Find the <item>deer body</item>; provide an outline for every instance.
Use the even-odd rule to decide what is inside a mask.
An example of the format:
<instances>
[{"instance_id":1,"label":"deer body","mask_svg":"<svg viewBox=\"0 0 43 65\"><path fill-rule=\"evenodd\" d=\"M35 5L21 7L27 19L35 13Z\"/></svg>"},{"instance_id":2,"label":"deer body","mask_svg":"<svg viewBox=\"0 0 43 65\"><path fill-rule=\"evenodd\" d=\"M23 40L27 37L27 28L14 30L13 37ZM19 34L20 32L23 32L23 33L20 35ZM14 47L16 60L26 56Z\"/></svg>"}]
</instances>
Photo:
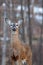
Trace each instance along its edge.
<instances>
[{"instance_id":1,"label":"deer body","mask_svg":"<svg viewBox=\"0 0 43 65\"><path fill-rule=\"evenodd\" d=\"M17 62L17 65L23 65L21 64L25 65L26 62L27 64L28 65L32 65L32 52L29 45L23 45L18 36L18 29L16 29L15 33L13 30L12 33L12 40L11 47L13 52L11 57L12 59L11 58L12 64L13 65L15 65L14 61L15 62ZM24 42L24 44L25 44L25 43ZM16 60L15 61L15 59L16 59Z\"/></svg>"}]
</instances>

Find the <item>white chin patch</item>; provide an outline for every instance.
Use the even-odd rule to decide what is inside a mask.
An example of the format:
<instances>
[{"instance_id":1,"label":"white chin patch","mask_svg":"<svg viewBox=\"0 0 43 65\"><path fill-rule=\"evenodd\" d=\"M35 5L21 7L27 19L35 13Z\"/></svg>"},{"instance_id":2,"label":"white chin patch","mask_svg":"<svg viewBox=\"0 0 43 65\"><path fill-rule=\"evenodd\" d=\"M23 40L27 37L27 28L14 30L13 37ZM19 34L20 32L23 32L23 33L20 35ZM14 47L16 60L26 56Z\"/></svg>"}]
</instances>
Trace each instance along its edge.
<instances>
[{"instance_id":1,"label":"white chin patch","mask_svg":"<svg viewBox=\"0 0 43 65\"><path fill-rule=\"evenodd\" d=\"M26 63L26 59L24 59L23 61L22 59L22 64Z\"/></svg>"}]
</instances>

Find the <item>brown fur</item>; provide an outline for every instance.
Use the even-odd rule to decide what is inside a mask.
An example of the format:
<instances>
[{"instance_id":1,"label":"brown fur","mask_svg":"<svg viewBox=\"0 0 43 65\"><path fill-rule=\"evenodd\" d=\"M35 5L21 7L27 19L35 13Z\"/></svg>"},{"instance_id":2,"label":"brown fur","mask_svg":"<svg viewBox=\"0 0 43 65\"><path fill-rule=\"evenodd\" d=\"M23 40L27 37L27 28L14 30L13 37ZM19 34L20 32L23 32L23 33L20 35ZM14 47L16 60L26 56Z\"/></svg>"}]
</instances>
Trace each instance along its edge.
<instances>
[{"instance_id":1,"label":"brown fur","mask_svg":"<svg viewBox=\"0 0 43 65\"><path fill-rule=\"evenodd\" d=\"M32 54L31 49L27 46L25 46L25 51L22 50L20 53L20 60L26 59L27 63L27 65L32 65Z\"/></svg>"},{"instance_id":2,"label":"brown fur","mask_svg":"<svg viewBox=\"0 0 43 65\"><path fill-rule=\"evenodd\" d=\"M18 30L16 30L16 31L12 36L13 39L12 42L11 46L13 53L11 57L12 65L14 65L14 62L17 61L20 63L19 65L23 65L21 63L21 60L26 59L27 63L27 65L32 65L32 52L29 45L23 45L18 36ZM24 42L24 44L25 44L25 43Z\"/></svg>"}]
</instances>

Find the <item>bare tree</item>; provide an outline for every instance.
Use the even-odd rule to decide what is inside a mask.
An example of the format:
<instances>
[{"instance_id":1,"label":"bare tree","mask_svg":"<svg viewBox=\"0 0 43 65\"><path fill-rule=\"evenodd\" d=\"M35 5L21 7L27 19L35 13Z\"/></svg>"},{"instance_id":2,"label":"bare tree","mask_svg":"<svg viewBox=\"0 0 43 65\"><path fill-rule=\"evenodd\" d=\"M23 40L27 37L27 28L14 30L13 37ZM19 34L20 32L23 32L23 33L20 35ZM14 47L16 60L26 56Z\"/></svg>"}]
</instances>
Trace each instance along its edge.
<instances>
[{"instance_id":1,"label":"bare tree","mask_svg":"<svg viewBox=\"0 0 43 65\"><path fill-rule=\"evenodd\" d=\"M42 23L40 28L41 30L40 37L39 41L40 39L39 48L39 64L37 65L42 65L42 41L43 43L42 39L43 29L43 13L42 15ZM43 8L43 3L42 6Z\"/></svg>"},{"instance_id":2,"label":"bare tree","mask_svg":"<svg viewBox=\"0 0 43 65\"><path fill-rule=\"evenodd\" d=\"M30 15L30 0L28 0L28 30L27 28L29 40L29 44L32 50L32 37L31 26Z\"/></svg>"},{"instance_id":3,"label":"bare tree","mask_svg":"<svg viewBox=\"0 0 43 65\"><path fill-rule=\"evenodd\" d=\"M25 43L25 34L24 27L24 23L23 12L23 3L22 5L23 1L24 0L21 0L21 14L22 26L22 39Z\"/></svg>"}]
</instances>

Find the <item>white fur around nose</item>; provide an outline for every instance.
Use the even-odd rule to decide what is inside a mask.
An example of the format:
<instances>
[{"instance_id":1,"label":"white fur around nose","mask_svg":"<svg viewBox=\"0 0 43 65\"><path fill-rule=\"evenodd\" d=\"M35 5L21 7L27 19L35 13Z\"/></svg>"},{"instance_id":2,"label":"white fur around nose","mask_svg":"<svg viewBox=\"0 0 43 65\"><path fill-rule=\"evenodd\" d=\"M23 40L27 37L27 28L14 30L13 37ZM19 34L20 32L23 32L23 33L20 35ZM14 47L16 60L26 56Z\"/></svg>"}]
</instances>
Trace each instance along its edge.
<instances>
[{"instance_id":1,"label":"white fur around nose","mask_svg":"<svg viewBox=\"0 0 43 65\"><path fill-rule=\"evenodd\" d=\"M22 59L22 64L26 63L26 59L24 59L23 61Z\"/></svg>"}]
</instances>

